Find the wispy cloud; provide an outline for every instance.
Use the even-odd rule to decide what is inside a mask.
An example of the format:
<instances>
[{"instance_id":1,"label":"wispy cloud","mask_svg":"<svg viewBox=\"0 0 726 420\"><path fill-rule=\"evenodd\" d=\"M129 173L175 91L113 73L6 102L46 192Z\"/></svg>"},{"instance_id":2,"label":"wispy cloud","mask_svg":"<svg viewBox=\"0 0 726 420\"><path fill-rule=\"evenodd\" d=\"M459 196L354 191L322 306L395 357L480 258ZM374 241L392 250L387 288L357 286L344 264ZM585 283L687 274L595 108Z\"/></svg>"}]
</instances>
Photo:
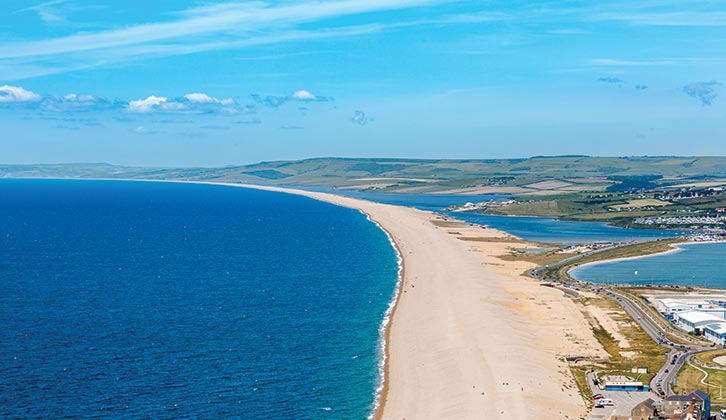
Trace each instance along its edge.
<instances>
[{"instance_id":1,"label":"wispy cloud","mask_svg":"<svg viewBox=\"0 0 726 420\"><path fill-rule=\"evenodd\" d=\"M657 66L680 65L687 65L691 64L695 65L699 65L707 63L718 63L725 62L726 58L710 56L712 57L691 57L669 58L627 60L615 58L601 58L591 59L587 62L590 66L597 67L640 67Z\"/></svg>"},{"instance_id":2,"label":"wispy cloud","mask_svg":"<svg viewBox=\"0 0 726 420\"><path fill-rule=\"evenodd\" d=\"M139 126L132 128L130 131L133 133L140 135L149 135L156 134L159 132L156 130L152 129L145 126Z\"/></svg>"},{"instance_id":3,"label":"wispy cloud","mask_svg":"<svg viewBox=\"0 0 726 420\"><path fill-rule=\"evenodd\" d=\"M597 79L598 81L599 82L611 84L623 84L624 82L625 81L619 78L610 76L608 77L601 77Z\"/></svg>"},{"instance_id":4,"label":"wispy cloud","mask_svg":"<svg viewBox=\"0 0 726 420\"><path fill-rule=\"evenodd\" d=\"M98 52L107 50L143 46L147 49L157 49L168 54L173 50L181 53L195 50L200 51L222 48L257 40L274 38L283 39L298 25L339 17L413 7L436 3L436 0L339 0L324 2L298 2L275 5L259 2L231 2L185 10L177 13L177 19L169 21L139 24L95 33L81 33L49 39L0 44L0 59L27 58L36 58L84 52ZM228 42L208 42L211 35L230 35L239 40Z\"/></svg>"},{"instance_id":5,"label":"wispy cloud","mask_svg":"<svg viewBox=\"0 0 726 420\"><path fill-rule=\"evenodd\" d=\"M14 11L16 13L35 12L41 20L47 23L65 23L67 20L62 10L58 6L68 1L66 0L52 0L29 7L28 7Z\"/></svg>"},{"instance_id":6,"label":"wispy cloud","mask_svg":"<svg viewBox=\"0 0 726 420\"><path fill-rule=\"evenodd\" d=\"M716 81L709 81L707 82L697 82L689 84L683 87L683 92L690 97L700 100L702 106L710 106L718 95L716 89L722 84Z\"/></svg>"},{"instance_id":7,"label":"wispy cloud","mask_svg":"<svg viewBox=\"0 0 726 420\"><path fill-rule=\"evenodd\" d=\"M354 113L353 117L351 118L351 122L358 125L366 125L373 121L373 119L368 116L365 112L358 110L357 109Z\"/></svg>"},{"instance_id":8,"label":"wispy cloud","mask_svg":"<svg viewBox=\"0 0 726 420\"><path fill-rule=\"evenodd\" d=\"M591 16L592 20L621 21L634 25L653 26L669 26L692 27L726 26L726 12L718 11L693 11L683 12L679 11L665 12L660 12L652 10L642 10L644 11L602 13Z\"/></svg>"},{"instance_id":9,"label":"wispy cloud","mask_svg":"<svg viewBox=\"0 0 726 420\"><path fill-rule=\"evenodd\" d=\"M304 127L291 124L282 124L284 125L280 126L280 129L285 130L300 130L304 129Z\"/></svg>"},{"instance_id":10,"label":"wispy cloud","mask_svg":"<svg viewBox=\"0 0 726 420\"><path fill-rule=\"evenodd\" d=\"M47 96L43 98L40 104L41 109L48 111L58 112L81 111L89 111L116 108L120 108L123 104L118 101L111 101L105 98L86 94L78 94L72 93L61 96Z\"/></svg>"},{"instance_id":11,"label":"wispy cloud","mask_svg":"<svg viewBox=\"0 0 726 420\"><path fill-rule=\"evenodd\" d=\"M277 108L288 102L294 101L301 102L329 102L334 100L333 98L316 95L307 90L298 90L286 96L280 96L270 95L266 96L258 94L251 95L255 103L272 108Z\"/></svg>"},{"instance_id":12,"label":"wispy cloud","mask_svg":"<svg viewBox=\"0 0 726 420\"><path fill-rule=\"evenodd\" d=\"M589 61L589 64L596 66L628 67L641 66L658 66L674 64L677 61L669 60L628 60L605 58L597 58Z\"/></svg>"}]
</instances>

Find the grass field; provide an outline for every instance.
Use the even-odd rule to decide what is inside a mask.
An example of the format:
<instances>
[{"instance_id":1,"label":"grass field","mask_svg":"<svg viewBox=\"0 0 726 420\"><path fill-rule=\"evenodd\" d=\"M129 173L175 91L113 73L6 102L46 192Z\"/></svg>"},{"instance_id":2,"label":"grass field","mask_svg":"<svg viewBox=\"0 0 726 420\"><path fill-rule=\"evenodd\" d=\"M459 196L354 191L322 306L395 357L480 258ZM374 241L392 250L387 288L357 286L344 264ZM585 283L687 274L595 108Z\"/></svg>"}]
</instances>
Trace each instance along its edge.
<instances>
[{"instance_id":1,"label":"grass field","mask_svg":"<svg viewBox=\"0 0 726 420\"><path fill-rule=\"evenodd\" d=\"M591 324L594 336L607 352L609 356L607 361L593 363L589 365L582 365L570 366L581 393L586 400L591 401L590 389L586 381L586 374L588 370L595 368L603 375L614 375L637 376L637 380L649 383L653 376L666 361L666 356L662 350L617 303L611 299L602 297L595 297L591 298L582 298L578 301L583 307L583 313ZM612 333L604 328L588 313L587 308L590 304L604 309L619 326L618 332L627 340L628 346L624 348L621 343L615 339ZM633 367L648 367L648 373L639 376L630 372Z\"/></svg>"},{"instance_id":2,"label":"grass field","mask_svg":"<svg viewBox=\"0 0 726 420\"><path fill-rule=\"evenodd\" d=\"M694 389L699 389L710 394L714 403L726 403L726 371L711 369L700 367L697 368L687 364L678 374L676 383L673 387L674 391L679 393L688 392Z\"/></svg>"},{"instance_id":3,"label":"grass field","mask_svg":"<svg viewBox=\"0 0 726 420\"><path fill-rule=\"evenodd\" d=\"M662 207L674 204L669 202L655 199L637 199L635 200L630 200L624 204L616 205L609 206L609 208L616 209L627 209L647 207Z\"/></svg>"}]
</instances>

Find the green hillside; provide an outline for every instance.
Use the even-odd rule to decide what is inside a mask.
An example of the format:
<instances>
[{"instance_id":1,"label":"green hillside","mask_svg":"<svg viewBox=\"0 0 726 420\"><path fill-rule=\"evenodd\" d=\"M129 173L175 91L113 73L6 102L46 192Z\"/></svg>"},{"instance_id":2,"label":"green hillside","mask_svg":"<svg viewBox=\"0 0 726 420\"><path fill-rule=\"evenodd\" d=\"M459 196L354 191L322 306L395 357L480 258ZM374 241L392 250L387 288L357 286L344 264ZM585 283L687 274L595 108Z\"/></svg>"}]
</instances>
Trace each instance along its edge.
<instances>
[{"instance_id":1,"label":"green hillside","mask_svg":"<svg viewBox=\"0 0 726 420\"><path fill-rule=\"evenodd\" d=\"M610 157L558 156L521 159L460 160L376 159L320 158L293 161L262 162L258 164L217 168L146 168L117 166L102 164L24 165L0 165L0 177L118 178L198 180L298 186L322 186L389 191L429 193L452 191L458 193L507 192L517 194L535 194L566 193L576 191L602 191L620 185L630 188L629 183L645 180L653 186L665 186L704 182L719 183L722 178L726 178L726 157Z\"/></svg>"}]
</instances>

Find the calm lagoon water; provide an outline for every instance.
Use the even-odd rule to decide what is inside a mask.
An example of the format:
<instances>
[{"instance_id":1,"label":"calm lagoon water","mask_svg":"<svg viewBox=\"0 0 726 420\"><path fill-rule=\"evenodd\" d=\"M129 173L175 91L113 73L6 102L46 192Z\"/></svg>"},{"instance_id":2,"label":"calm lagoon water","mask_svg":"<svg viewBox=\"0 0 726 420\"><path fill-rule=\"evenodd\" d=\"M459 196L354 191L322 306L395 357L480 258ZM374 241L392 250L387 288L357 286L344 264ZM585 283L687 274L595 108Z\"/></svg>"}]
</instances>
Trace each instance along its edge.
<instances>
[{"instance_id":1,"label":"calm lagoon water","mask_svg":"<svg viewBox=\"0 0 726 420\"><path fill-rule=\"evenodd\" d=\"M493 195L461 196L453 195L396 194L342 191L333 191L325 188L323 191L389 204L414 207L424 210L446 213L450 217L476 224L484 225L507 232L526 240L538 242L571 244L590 243L598 241L611 241L618 242L651 240L687 234L683 231L672 231L641 229L628 229L616 227L600 222L583 222L559 221L551 218L535 217L514 217L478 214L467 212L445 212L447 207L468 202L482 202L507 198L509 196Z\"/></svg>"},{"instance_id":2,"label":"calm lagoon water","mask_svg":"<svg viewBox=\"0 0 726 420\"><path fill-rule=\"evenodd\" d=\"M726 270L724 270L724 257L726 253L726 243L697 243L679 245L680 252L652 256L636 259L607 262L579 267L571 271L571 275L578 280L592 282L626 284L672 284L690 286L702 286L716 288L726 288Z\"/></svg>"},{"instance_id":3,"label":"calm lagoon water","mask_svg":"<svg viewBox=\"0 0 726 420\"><path fill-rule=\"evenodd\" d=\"M379 330L397 282L397 258L386 235L359 212L297 196L219 186L161 183L86 181L0 180L0 418L235 418L258 419L362 419L371 411L379 372Z\"/></svg>"},{"instance_id":4,"label":"calm lagoon water","mask_svg":"<svg viewBox=\"0 0 726 420\"><path fill-rule=\"evenodd\" d=\"M496 229L502 230L526 240L538 242L574 244L589 243L600 241L607 241L620 242L653 240L687 234L685 231L638 229L629 229L612 226L601 222L587 222L561 221L549 218L533 217L514 217L478 214L474 213L454 213L450 216L472 223L486 225Z\"/></svg>"}]
</instances>

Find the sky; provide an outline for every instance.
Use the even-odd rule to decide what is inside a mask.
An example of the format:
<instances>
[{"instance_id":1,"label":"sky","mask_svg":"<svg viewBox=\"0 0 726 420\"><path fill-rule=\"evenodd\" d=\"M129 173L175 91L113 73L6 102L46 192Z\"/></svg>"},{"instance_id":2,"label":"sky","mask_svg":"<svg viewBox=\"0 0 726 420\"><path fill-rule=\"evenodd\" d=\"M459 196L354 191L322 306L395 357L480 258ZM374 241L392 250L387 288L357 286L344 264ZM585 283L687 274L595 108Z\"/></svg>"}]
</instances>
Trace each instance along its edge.
<instances>
[{"instance_id":1,"label":"sky","mask_svg":"<svg viewBox=\"0 0 726 420\"><path fill-rule=\"evenodd\" d=\"M0 163L102 162L146 166L221 166L313 157L500 158L571 154L610 156L641 155L726 155L726 62L726 3L716 0L519 1L351 0L300 1L80 0L2 0L0 12Z\"/></svg>"}]
</instances>

